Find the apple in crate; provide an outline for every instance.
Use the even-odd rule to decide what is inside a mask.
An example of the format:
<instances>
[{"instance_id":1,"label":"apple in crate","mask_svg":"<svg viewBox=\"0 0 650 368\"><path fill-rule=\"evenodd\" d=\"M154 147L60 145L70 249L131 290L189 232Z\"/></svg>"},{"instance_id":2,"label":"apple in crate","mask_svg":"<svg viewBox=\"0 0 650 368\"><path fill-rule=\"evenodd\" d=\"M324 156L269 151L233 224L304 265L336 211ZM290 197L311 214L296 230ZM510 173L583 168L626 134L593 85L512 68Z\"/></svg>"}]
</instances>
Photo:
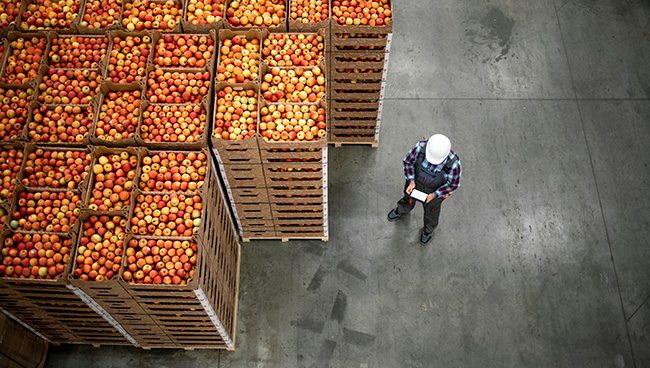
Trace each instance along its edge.
<instances>
[{"instance_id":1,"label":"apple in crate","mask_svg":"<svg viewBox=\"0 0 650 368\"><path fill-rule=\"evenodd\" d=\"M283 69L279 67L273 67L269 72L263 76L263 81L260 87L261 92L264 98L267 102L280 102L303 103L315 102L321 99L325 94L325 78L320 68L316 67L305 69L301 67L297 67L289 69Z\"/></svg>"},{"instance_id":2,"label":"apple in crate","mask_svg":"<svg viewBox=\"0 0 650 368\"><path fill-rule=\"evenodd\" d=\"M88 0L85 5L85 11L79 25L92 29L105 28L112 25L119 20L122 9L122 0L109 0L105 1L97 0Z\"/></svg>"},{"instance_id":3,"label":"apple in crate","mask_svg":"<svg viewBox=\"0 0 650 368\"><path fill-rule=\"evenodd\" d=\"M133 0L135 1L125 3L122 19L122 25L129 31L153 30L168 31L173 31L177 23L181 21L182 11L181 4L171 0L164 2L160 2L145 0Z\"/></svg>"},{"instance_id":4,"label":"apple in crate","mask_svg":"<svg viewBox=\"0 0 650 368\"><path fill-rule=\"evenodd\" d=\"M69 36L71 37L53 38L51 42L51 47L48 55L50 68L98 69L101 61L105 59L109 44L109 39L106 37L87 37Z\"/></svg>"},{"instance_id":5,"label":"apple in crate","mask_svg":"<svg viewBox=\"0 0 650 368\"><path fill-rule=\"evenodd\" d=\"M194 241L188 240L152 239L131 239L125 252L126 260L125 270L122 274L123 279L130 283L177 285L184 285L194 276L197 260L198 246Z\"/></svg>"},{"instance_id":6,"label":"apple in crate","mask_svg":"<svg viewBox=\"0 0 650 368\"><path fill-rule=\"evenodd\" d=\"M244 37L236 36L230 39L224 39L222 42L219 62L217 66L216 77L217 81L224 81L230 83L244 83L250 81L257 81L259 74L260 40L256 38L249 40Z\"/></svg>"},{"instance_id":7,"label":"apple in crate","mask_svg":"<svg viewBox=\"0 0 650 368\"><path fill-rule=\"evenodd\" d=\"M290 19L304 23L315 23L326 20L328 16L328 0L290 0L290 4L289 15Z\"/></svg>"},{"instance_id":8,"label":"apple in crate","mask_svg":"<svg viewBox=\"0 0 650 368\"><path fill-rule=\"evenodd\" d=\"M128 220L122 216L92 215L82 225L82 236L79 238L79 242L76 254L76 267L73 273L74 277L86 281L95 281L99 282L112 279L119 271L121 263Z\"/></svg>"},{"instance_id":9,"label":"apple in crate","mask_svg":"<svg viewBox=\"0 0 650 368\"><path fill-rule=\"evenodd\" d=\"M203 97L208 95L211 80L209 71L188 72L168 71L158 68L149 73L148 82L147 97L151 103L197 104L201 103Z\"/></svg>"},{"instance_id":10,"label":"apple in crate","mask_svg":"<svg viewBox=\"0 0 650 368\"><path fill-rule=\"evenodd\" d=\"M29 105L32 99L33 89L31 88L23 89L15 88L6 88L0 87L0 142L11 139L22 134L29 115Z\"/></svg>"},{"instance_id":11,"label":"apple in crate","mask_svg":"<svg viewBox=\"0 0 650 368\"><path fill-rule=\"evenodd\" d=\"M172 193L168 194L141 194L137 196L135 208L131 220L131 233L142 236L152 236L175 237L182 236L187 237L191 236L198 231L201 220L202 208L201 196L197 194L185 194ZM188 176L185 181L191 181Z\"/></svg>"},{"instance_id":12,"label":"apple in crate","mask_svg":"<svg viewBox=\"0 0 650 368\"><path fill-rule=\"evenodd\" d=\"M317 141L326 134L326 112L324 108L313 105L281 104L272 104L260 108L261 119L260 126L260 133L265 141Z\"/></svg>"},{"instance_id":13,"label":"apple in crate","mask_svg":"<svg viewBox=\"0 0 650 368\"><path fill-rule=\"evenodd\" d=\"M67 143L82 144L86 136L92 127L94 116L92 105L85 107L81 106L63 105L53 106L43 105L33 111L33 118L28 127L29 130L28 134L31 141L41 143Z\"/></svg>"},{"instance_id":14,"label":"apple in crate","mask_svg":"<svg viewBox=\"0 0 650 368\"><path fill-rule=\"evenodd\" d=\"M205 68L213 56L214 48L214 43L213 39L205 35L164 35L158 42L155 47L153 64L160 67Z\"/></svg>"},{"instance_id":15,"label":"apple in crate","mask_svg":"<svg viewBox=\"0 0 650 368\"><path fill-rule=\"evenodd\" d=\"M93 210L100 211L112 211L127 208L130 204L131 192L133 188L133 182L136 175L138 160L137 155L132 154L125 150L112 154L101 155L96 158L96 162L93 167L94 183L90 196L88 207Z\"/></svg>"},{"instance_id":16,"label":"apple in crate","mask_svg":"<svg viewBox=\"0 0 650 368\"><path fill-rule=\"evenodd\" d=\"M146 75L146 67L148 58L151 51L151 37L147 36L139 37L128 36L123 39L118 37L113 37L113 47L110 53L107 69L108 73L108 80L117 83L131 83L138 80Z\"/></svg>"},{"instance_id":17,"label":"apple in crate","mask_svg":"<svg viewBox=\"0 0 650 368\"><path fill-rule=\"evenodd\" d=\"M38 87L40 92L38 99L39 103L50 104L64 104L85 105L90 104L93 97L97 94L101 80L101 76L99 71L86 69L70 69L66 70L60 69L48 69L47 73L42 77L42 80Z\"/></svg>"},{"instance_id":18,"label":"apple in crate","mask_svg":"<svg viewBox=\"0 0 650 368\"><path fill-rule=\"evenodd\" d=\"M187 21L195 25L202 25L211 24L222 19L224 7L224 0L189 0L187 3Z\"/></svg>"},{"instance_id":19,"label":"apple in crate","mask_svg":"<svg viewBox=\"0 0 650 368\"><path fill-rule=\"evenodd\" d=\"M139 188L143 191L170 192L169 191L195 192L203 186L207 169L207 157L202 151L194 152L171 152L163 151L143 157L141 164L141 177L139 183Z\"/></svg>"},{"instance_id":20,"label":"apple in crate","mask_svg":"<svg viewBox=\"0 0 650 368\"><path fill-rule=\"evenodd\" d=\"M25 84L32 80L37 78L41 61L46 49L47 43L47 39L38 37L20 37L10 43L10 53L6 61L3 77L0 80L1 83L16 84Z\"/></svg>"},{"instance_id":21,"label":"apple in crate","mask_svg":"<svg viewBox=\"0 0 650 368\"><path fill-rule=\"evenodd\" d=\"M36 192L19 192L16 211L12 215L10 226L13 230L24 231L64 232L68 232L75 223L80 213L81 201L81 195L71 191L65 192L43 191Z\"/></svg>"},{"instance_id":22,"label":"apple in crate","mask_svg":"<svg viewBox=\"0 0 650 368\"><path fill-rule=\"evenodd\" d=\"M0 190L0 202L3 202L7 200L11 200L16 183L16 178L21 169L24 157L24 153L22 149L17 150L12 148L5 149L4 147L0 146L0 171L2 174L2 178Z\"/></svg>"},{"instance_id":23,"label":"apple in crate","mask_svg":"<svg viewBox=\"0 0 650 368\"><path fill-rule=\"evenodd\" d=\"M226 13L226 17L229 23L234 27L278 27L285 18L286 14L285 0L246 0L240 1L236 0L230 2Z\"/></svg>"},{"instance_id":24,"label":"apple in crate","mask_svg":"<svg viewBox=\"0 0 650 368\"><path fill-rule=\"evenodd\" d=\"M358 25L381 26L385 24L391 18L392 14L388 0L371 1L343 0L344 1L334 0L332 3L332 19L340 25Z\"/></svg>"},{"instance_id":25,"label":"apple in crate","mask_svg":"<svg viewBox=\"0 0 650 368\"><path fill-rule=\"evenodd\" d=\"M129 138L134 135L138 125L140 117L141 91L138 89L133 91L119 91L115 92L111 91L104 96L104 100L100 108L95 134L97 138L107 141L118 141Z\"/></svg>"},{"instance_id":26,"label":"apple in crate","mask_svg":"<svg viewBox=\"0 0 650 368\"><path fill-rule=\"evenodd\" d=\"M6 27L17 19L20 10L21 4L21 0L9 0L0 2L0 27Z\"/></svg>"},{"instance_id":27,"label":"apple in crate","mask_svg":"<svg viewBox=\"0 0 650 368\"><path fill-rule=\"evenodd\" d=\"M249 90L233 91L232 87L228 86L217 93L217 103L215 119L214 137L232 140L241 140L252 136L256 133L258 116L257 93L253 90Z\"/></svg>"},{"instance_id":28,"label":"apple in crate","mask_svg":"<svg viewBox=\"0 0 650 368\"><path fill-rule=\"evenodd\" d=\"M77 0L60 0L56 1L46 0L33 0L28 3L26 10L21 15L22 21L19 27L23 30L56 29L67 29L71 28L71 24L78 15L81 1Z\"/></svg>"},{"instance_id":29,"label":"apple in crate","mask_svg":"<svg viewBox=\"0 0 650 368\"><path fill-rule=\"evenodd\" d=\"M145 142L185 142L189 143L199 141L204 132L207 118L206 112L202 105L168 105L152 104L147 106L146 110L142 114L142 123L140 129L140 135Z\"/></svg>"},{"instance_id":30,"label":"apple in crate","mask_svg":"<svg viewBox=\"0 0 650 368\"><path fill-rule=\"evenodd\" d=\"M2 246L2 253L3 261L0 267L0 277L26 278L41 279L57 279L64 271L70 257L71 238L62 238L57 234L37 233L30 234L15 233L6 237Z\"/></svg>"},{"instance_id":31,"label":"apple in crate","mask_svg":"<svg viewBox=\"0 0 650 368\"><path fill-rule=\"evenodd\" d=\"M91 154L85 151L73 150L59 150L45 149L39 147L35 151L28 154L25 164L24 175L22 182L24 186L74 189L78 189L89 173Z\"/></svg>"},{"instance_id":32,"label":"apple in crate","mask_svg":"<svg viewBox=\"0 0 650 368\"><path fill-rule=\"evenodd\" d=\"M276 34L270 34L263 42L262 54L265 61L272 66L314 66L318 64L324 56L324 41L322 36L317 34L290 34L278 33Z\"/></svg>"}]
</instances>

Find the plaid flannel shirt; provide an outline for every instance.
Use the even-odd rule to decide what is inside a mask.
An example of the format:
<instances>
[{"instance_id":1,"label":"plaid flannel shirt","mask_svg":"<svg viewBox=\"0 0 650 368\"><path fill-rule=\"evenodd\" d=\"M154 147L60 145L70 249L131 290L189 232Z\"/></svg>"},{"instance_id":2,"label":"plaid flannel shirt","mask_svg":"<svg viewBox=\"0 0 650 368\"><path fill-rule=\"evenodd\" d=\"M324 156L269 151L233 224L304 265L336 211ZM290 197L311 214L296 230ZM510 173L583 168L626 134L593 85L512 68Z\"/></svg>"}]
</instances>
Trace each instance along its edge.
<instances>
[{"instance_id":1,"label":"plaid flannel shirt","mask_svg":"<svg viewBox=\"0 0 650 368\"><path fill-rule=\"evenodd\" d=\"M436 198L448 196L459 187L461 172L461 163L459 158L452 166L449 173L444 174L448 182L434 192ZM415 181L415 165L418 159L419 154L425 149L428 140L422 140L415 145L409 152L403 161L404 165L404 170L405 176L408 181ZM423 159L422 162L423 167L436 172L440 172L449 159L457 155L455 153L452 149L447 158L441 163L437 165L434 165Z\"/></svg>"}]
</instances>

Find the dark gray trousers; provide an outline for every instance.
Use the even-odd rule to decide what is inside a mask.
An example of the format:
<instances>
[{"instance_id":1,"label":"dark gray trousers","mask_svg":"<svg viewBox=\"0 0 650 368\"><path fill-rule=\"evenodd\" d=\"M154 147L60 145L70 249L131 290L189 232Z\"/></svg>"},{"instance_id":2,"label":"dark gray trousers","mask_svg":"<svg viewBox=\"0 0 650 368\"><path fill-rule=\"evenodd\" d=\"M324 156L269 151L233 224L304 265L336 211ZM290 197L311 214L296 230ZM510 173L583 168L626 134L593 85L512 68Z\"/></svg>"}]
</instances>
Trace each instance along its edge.
<instances>
[{"instance_id":1,"label":"dark gray trousers","mask_svg":"<svg viewBox=\"0 0 650 368\"><path fill-rule=\"evenodd\" d=\"M424 232L431 233L438 226L441 207L444 198L436 198L428 203L423 203L424 213ZM407 180L404 189L404 197L398 201L398 214L404 214L408 213L414 208L417 201L408 194L406 192L409 182ZM431 193L431 188L427 188L416 181L416 189L417 189L426 193Z\"/></svg>"}]
</instances>

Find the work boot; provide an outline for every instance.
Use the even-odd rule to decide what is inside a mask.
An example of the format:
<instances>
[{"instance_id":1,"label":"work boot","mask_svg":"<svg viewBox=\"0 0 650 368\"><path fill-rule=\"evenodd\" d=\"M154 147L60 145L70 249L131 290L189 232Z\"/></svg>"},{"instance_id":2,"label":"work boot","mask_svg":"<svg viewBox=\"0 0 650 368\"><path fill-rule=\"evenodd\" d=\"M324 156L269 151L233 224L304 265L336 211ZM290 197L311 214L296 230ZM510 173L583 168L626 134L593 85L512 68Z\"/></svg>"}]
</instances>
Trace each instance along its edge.
<instances>
[{"instance_id":1,"label":"work boot","mask_svg":"<svg viewBox=\"0 0 650 368\"><path fill-rule=\"evenodd\" d=\"M401 217L401 214L399 214L397 208L393 208L389 213L387 217L389 221L395 221Z\"/></svg>"},{"instance_id":2,"label":"work boot","mask_svg":"<svg viewBox=\"0 0 650 368\"><path fill-rule=\"evenodd\" d=\"M424 245L428 244L431 241L432 237L432 232L428 233L423 231L421 235L420 242Z\"/></svg>"}]
</instances>

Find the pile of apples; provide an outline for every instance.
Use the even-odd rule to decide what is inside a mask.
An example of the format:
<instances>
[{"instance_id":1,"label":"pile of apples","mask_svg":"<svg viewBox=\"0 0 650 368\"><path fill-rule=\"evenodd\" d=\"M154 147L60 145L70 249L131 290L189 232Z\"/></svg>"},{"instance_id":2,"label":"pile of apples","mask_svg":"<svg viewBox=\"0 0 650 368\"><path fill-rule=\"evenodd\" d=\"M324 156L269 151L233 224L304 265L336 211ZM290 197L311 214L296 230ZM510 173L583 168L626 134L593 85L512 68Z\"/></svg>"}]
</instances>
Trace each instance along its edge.
<instances>
[{"instance_id":1,"label":"pile of apples","mask_svg":"<svg viewBox=\"0 0 650 368\"><path fill-rule=\"evenodd\" d=\"M32 142L53 143L62 143L62 142L79 144L83 143L84 139L92 127L94 118L94 114L92 106L81 107L83 106L61 105L53 107L43 105L33 111L33 118L28 127L28 134L29 138Z\"/></svg>"},{"instance_id":2,"label":"pile of apples","mask_svg":"<svg viewBox=\"0 0 650 368\"><path fill-rule=\"evenodd\" d=\"M3 261L0 267L0 277L26 278L45 279L57 279L64 271L70 257L71 245L72 241L68 238L62 238L58 235L54 234L27 234L16 233L6 237L2 245L2 253Z\"/></svg>"},{"instance_id":3,"label":"pile of apples","mask_svg":"<svg viewBox=\"0 0 650 368\"><path fill-rule=\"evenodd\" d=\"M141 164L141 175L139 183L139 188L143 191L170 192L195 192L203 186L207 169L207 156L202 152L174 152L160 151L143 157Z\"/></svg>"},{"instance_id":4,"label":"pile of apples","mask_svg":"<svg viewBox=\"0 0 650 368\"><path fill-rule=\"evenodd\" d=\"M17 150L13 148L6 149L0 146L0 172L2 175L0 191L0 203L11 199L16 183L16 178L21 168L24 157L24 153L22 149Z\"/></svg>"},{"instance_id":5,"label":"pile of apples","mask_svg":"<svg viewBox=\"0 0 650 368\"><path fill-rule=\"evenodd\" d=\"M387 21L391 19L392 14L390 5L388 0L359 1L355 0L332 1L332 18L340 25L357 25L380 26L384 25Z\"/></svg>"},{"instance_id":6,"label":"pile of apples","mask_svg":"<svg viewBox=\"0 0 650 368\"><path fill-rule=\"evenodd\" d=\"M80 237L76 255L76 267L73 272L74 277L86 281L93 281L100 282L113 279L118 274L120 270L128 220L120 216L110 216L104 215L98 216L92 215L82 225L82 236Z\"/></svg>"},{"instance_id":7,"label":"pile of apples","mask_svg":"<svg viewBox=\"0 0 650 368\"><path fill-rule=\"evenodd\" d=\"M113 40L113 46L109 58L109 62L107 68L109 80L115 83L131 83L138 80L146 75L146 65L152 46L152 41L150 36L137 37L127 36L123 39L116 37Z\"/></svg>"},{"instance_id":8,"label":"pile of apples","mask_svg":"<svg viewBox=\"0 0 650 368\"><path fill-rule=\"evenodd\" d=\"M98 92L101 81L101 76L99 72L95 70L83 69L48 69L46 74L42 77L42 81L38 88L40 92L38 99L39 103L52 104L64 104L87 105Z\"/></svg>"},{"instance_id":9,"label":"pile of apples","mask_svg":"<svg viewBox=\"0 0 650 368\"><path fill-rule=\"evenodd\" d=\"M2 231L7 214L7 212L4 207L0 206L0 231Z\"/></svg>"},{"instance_id":10,"label":"pile of apples","mask_svg":"<svg viewBox=\"0 0 650 368\"><path fill-rule=\"evenodd\" d=\"M155 49L153 63L160 67L204 68L211 59L214 51L214 43L213 39L205 35L166 35L159 39Z\"/></svg>"},{"instance_id":11,"label":"pile of apples","mask_svg":"<svg viewBox=\"0 0 650 368\"><path fill-rule=\"evenodd\" d=\"M184 285L194 276L197 259L198 246L194 241L184 240L175 240L131 239L126 250L126 268L122 274L123 279L130 283L177 285Z\"/></svg>"},{"instance_id":12,"label":"pile of apples","mask_svg":"<svg viewBox=\"0 0 650 368\"><path fill-rule=\"evenodd\" d=\"M22 14L22 21L19 27L25 30L52 29L69 29L72 23L78 15L81 2L80 0L33 0L28 3L27 8Z\"/></svg>"},{"instance_id":13,"label":"pile of apples","mask_svg":"<svg viewBox=\"0 0 650 368\"><path fill-rule=\"evenodd\" d=\"M26 38L20 37L10 43L10 48L11 52L7 58L4 75L0 78L0 82L11 84L24 84L38 77L38 70L47 45L47 39L38 37Z\"/></svg>"},{"instance_id":14,"label":"pile of apples","mask_svg":"<svg viewBox=\"0 0 650 368\"><path fill-rule=\"evenodd\" d=\"M82 150L49 149L37 148L34 152L28 153L25 164L24 173L22 184L27 187L52 188L63 188L71 190L78 189L89 173L91 158L91 154Z\"/></svg>"},{"instance_id":15,"label":"pile of apples","mask_svg":"<svg viewBox=\"0 0 650 368\"><path fill-rule=\"evenodd\" d=\"M151 30L170 31L174 30L176 24L180 22L182 14L181 4L171 0L162 3L146 0L133 0L135 1L125 3L122 19L122 25L129 31Z\"/></svg>"},{"instance_id":16,"label":"pile of apples","mask_svg":"<svg viewBox=\"0 0 650 368\"><path fill-rule=\"evenodd\" d=\"M147 97L151 103L200 104L203 97L208 94L211 81L210 72L184 72L168 71L158 68L149 73L148 82Z\"/></svg>"},{"instance_id":17,"label":"pile of apples","mask_svg":"<svg viewBox=\"0 0 650 368\"><path fill-rule=\"evenodd\" d=\"M214 136L218 138L233 140L241 140L252 136L257 132L258 114L258 96L255 90L249 90L233 91L232 87L228 86L217 93L217 104L215 118L215 125Z\"/></svg>"},{"instance_id":18,"label":"pile of apples","mask_svg":"<svg viewBox=\"0 0 650 368\"><path fill-rule=\"evenodd\" d=\"M229 23L234 27L278 27L285 17L286 13L285 0L235 0L230 3L226 13L226 17Z\"/></svg>"},{"instance_id":19,"label":"pile of apples","mask_svg":"<svg viewBox=\"0 0 650 368\"><path fill-rule=\"evenodd\" d=\"M142 123L140 127L140 137L146 142L187 142L189 143L198 141L204 132L207 118L205 109L200 105L148 105L146 109L142 112Z\"/></svg>"},{"instance_id":20,"label":"pile of apples","mask_svg":"<svg viewBox=\"0 0 650 368\"><path fill-rule=\"evenodd\" d=\"M289 13L290 19L302 22L303 23L315 23L326 20L328 16L328 0L290 0L290 4Z\"/></svg>"},{"instance_id":21,"label":"pile of apples","mask_svg":"<svg viewBox=\"0 0 650 368\"><path fill-rule=\"evenodd\" d=\"M277 34L270 34L263 42L263 47L262 52L263 58L270 66L315 66L324 56L324 40L322 36L317 34L293 34L279 33Z\"/></svg>"},{"instance_id":22,"label":"pile of apples","mask_svg":"<svg viewBox=\"0 0 650 368\"><path fill-rule=\"evenodd\" d=\"M18 16L20 10L21 4L21 0L9 0L0 2L0 27L5 27L16 20Z\"/></svg>"},{"instance_id":23,"label":"pile of apples","mask_svg":"<svg viewBox=\"0 0 650 368\"><path fill-rule=\"evenodd\" d=\"M191 236L198 231L201 220L202 208L201 196L197 194L186 194L171 193L169 194L139 194L136 199L136 203L131 220L131 233L139 236L187 237Z\"/></svg>"},{"instance_id":24,"label":"pile of apples","mask_svg":"<svg viewBox=\"0 0 650 368\"><path fill-rule=\"evenodd\" d=\"M90 194L88 208L92 210L101 211L113 211L127 208L130 204L131 191L134 185L134 180L137 170L138 159L137 155L132 154L125 150L113 154L101 155L96 158L96 162L93 167L93 188Z\"/></svg>"},{"instance_id":25,"label":"pile of apples","mask_svg":"<svg viewBox=\"0 0 650 368\"><path fill-rule=\"evenodd\" d=\"M29 192L23 191L18 194L17 211L12 214L10 226L13 230L26 231L64 232L68 232L75 223L79 215L81 206L81 195L71 191L63 192L38 191L34 192Z\"/></svg>"},{"instance_id":26,"label":"pile of apples","mask_svg":"<svg viewBox=\"0 0 650 368\"><path fill-rule=\"evenodd\" d=\"M102 105L100 106L97 124L95 131L95 136L100 139L107 141L117 141L129 138L135 134L138 124L140 115L141 93L140 89L132 91L110 91L104 97Z\"/></svg>"},{"instance_id":27,"label":"pile of apples","mask_svg":"<svg viewBox=\"0 0 650 368\"><path fill-rule=\"evenodd\" d=\"M109 0L105 1L97 0L87 1L85 8L85 12L80 23L81 26L93 29L106 28L112 25L119 20L122 9L122 0Z\"/></svg>"},{"instance_id":28,"label":"pile of apples","mask_svg":"<svg viewBox=\"0 0 650 368\"><path fill-rule=\"evenodd\" d=\"M260 108L261 119L260 126L260 133L265 141L317 141L326 134L326 109L316 105L278 104L272 104Z\"/></svg>"},{"instance_id":29,"label":"pile of apples","mask_svg":"<svg viewBox=\"0 0 650 368\"><path fill-rule=\"evenodd\" d=\"M325 78L320 68L316 67L309 69L305 69L298 67L291 69L282 69L279 67L272 67L269 73L263 75L263 81L260 86L260 90L264 98L268 102L280 102L303 103L315 102L321 99L325 94Z\"/></svg>"},{"instance_id":30,"label":"pile of apples","mask_svg":"<svg viewBox=\"0 0 650 368\"><path fill-rule=\"evenodd\" d=\"M202 25L211 24L222 19L224 4L224 0L189 0L187 4L187 21L192 24L197 25Z\"/></svg>"},{"instance_id":31,"label":"pile of apples","mask_svg":"<svg viewBox=\"0 0 650 368\"><path fill-rule=\"evenodd\" d=\"M246 39L245 37L236 36L231 39L224 39L221 46L220 60L217 66L216 80L231 83L244 83L250 81L256 82L258 80L259 72L260 44L260 40L256 38L251 40Z\"/></svg>"},{"instance_id":32,"label":"pile of apples","mask_svg":"<svg viewBox=\"0 0 650 368\"><path fill-rule=\"evenodd\" d=\"M382 73L384 69L378 69L358 68L337 68L336 71L340 73Z\"/></svg>"},{"instance_id":33,"label":"pile of apples","mask_svg":"<svg viewBox=\"0 0 650 368\"><path fill-rule=\"evenodd\" d=\"M29 105L32 99L33 89L31 88L24 89L14 88L6 88L0 87L0 141L8 140L20 135L23 133L23 129L29 115Z\"/></svg>"},{"instance_id":34,"label":"pile of apples","mask_svg":"<svg viewBox=\"0 0 650 368\"><path fill-rule=\"evenodd\" d=\"M105 59L108 48L109 41L107 37L84 37L73 36L61 38L53 38L51 42L51 47L48 53L49 63L50 68L98 69L100 61Z\"/></svg>"}]
</instances>

